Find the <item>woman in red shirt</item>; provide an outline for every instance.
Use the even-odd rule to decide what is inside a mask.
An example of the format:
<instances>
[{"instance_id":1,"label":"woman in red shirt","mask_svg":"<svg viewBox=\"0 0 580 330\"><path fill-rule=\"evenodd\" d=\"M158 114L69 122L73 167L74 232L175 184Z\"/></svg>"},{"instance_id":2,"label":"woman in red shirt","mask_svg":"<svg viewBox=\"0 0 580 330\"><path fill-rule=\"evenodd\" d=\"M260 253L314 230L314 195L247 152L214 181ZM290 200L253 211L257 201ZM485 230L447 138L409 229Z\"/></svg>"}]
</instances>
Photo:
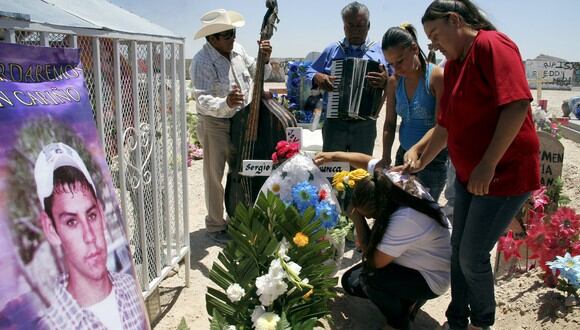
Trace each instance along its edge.
<instances>
[{"instance_id":1,"label":"woman in red shirt","mask_svg":"<svg viewBox=\"0 0 580 330\"><path fill-rule=\"evenodd\" d=\"M441 51L447 58L444 74L444 89L440 105L440 114L430 142L419 159L409 159L407 165L412 172L420 171L447 145L451 160L457 171L455 209L451 242L452 246L451 277L452 300L447 310L447 329L467 329L469 318L474 328L488 329L493 325L495 317L494 283L490 261L490 252L496 242L532 191L539 188L539 144L531 114L530 103L532 98L527 82L521 56L517 47L507 36L497 31L480 9L468 0L435 0L427 9L422 19L425 32L435 48Z\"/></svg>"}]
</instances>

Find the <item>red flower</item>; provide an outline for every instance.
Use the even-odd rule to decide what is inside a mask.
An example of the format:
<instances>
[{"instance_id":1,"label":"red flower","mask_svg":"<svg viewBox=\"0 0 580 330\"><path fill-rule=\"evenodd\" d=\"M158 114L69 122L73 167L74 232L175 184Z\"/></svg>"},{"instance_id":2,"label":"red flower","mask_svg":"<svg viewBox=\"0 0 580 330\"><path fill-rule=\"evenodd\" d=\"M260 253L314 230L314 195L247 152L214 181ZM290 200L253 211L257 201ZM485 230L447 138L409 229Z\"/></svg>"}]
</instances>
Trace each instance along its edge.
<instances>
[{"instance_id":1,"label":"red flower","mask_svg":"<svg viewBox=\"0 0 580 330\"><path fill-rule=\"evenodd\" d=\"M289 149L286 153L286 158L290 158L297 154L299 151L300 147L299 143L295 142L289 144Z\"/></svg>"},{"instance_id":2,"label":"red flower","mask_svg":"<svg viewBox=\"0 0 580 330\"><path fill-rule=\"evenodd\" d=\"M530 210L532 209L528 210L528 217L526 222L528 226L534 225L539 223L543 224L543 220L545 216L545 215L542 210Z\"/></svg>"},{"instance_id":3,"label":"red flower","mask_svg":"<svg viewBox=\"0 0 580 330\"><path fill-rule=\"evenodd\" d=\"M526 244L532 253L529 259L535 259L540 257L541 252L544 248L545 241L547 236L546 229L543 223L537 223L529 226L528 225L527 234L525 241Z\"/></svg>"},{"instance_id":4,"label":"red flower","mask_svg":"<svg viewBox=\"0 0 580 330\"><path fill-rule=\"evenodd\" d=\"M282 140L277 143L275 152L272 156L273 161L276 163L283 160L291 158L299 152L300 147L299 143L289 143L284 140ZM275 153L276 157L273 157Z\"/></svg>"},{"instance_id":5,"label":"red flower","mask_svg":"<svg viewBox=\"0 0 580 330\"><path fill-rule=\"evenodd\" d=\"M327 198L328 196L328 192L326 190L322 189L319 192L319 201L321 201Z\"/></svg>"},{"instance_id":6,"label":"red flower","mask_svg":"<svg viewBox=\"0 0 580 330\"><path fill-rule=\"evenodd\" d=\"M532 193L532 199L534 204L533 208L535 209L533 210L539 209L541 211L543 211L545 205L549 204L550 200L550 199L546 194L547 189L543 185L540 189L536 190Z\"/></svg>"},{"instance_id":7,"label":"red flower","mask_svg":"<svg viewBox=\"0 0 580 330\"><path fill-rule=\"evenodd\" d=\"M280 157L285 157L287 153L290 149L289 148L289 144L286 143L278 148L278 146L276 150L276 151Z\"/></svg>"},{"instance_id":8,"label":"red flower","mask_svg":"<svg viewBox=\"0 0 580 330\"><path fill-rule=\"evenodd\" d=\"M288 142L285 140L281 140L277 143L276 148L276 150L278 150L288 145Z\"/></svg>"},{"instance_id":9,"label":"red flower","mask_svg":"<svg viewBox=\"0 0 580 330\"><path fill-rule=\"evenodd\" d=\"M498 247L499 251L504 253L504 260L507 261L513 257L521 258L519 251L520 246L523 242L523 240L513 240L513 232L510 230L506 236L499 239L499 243Z\"/></svg>"},{"instance_id":10,"label":"red flower","mask_svg":"<svg viewBox=\"0 0 580 330\"><path fill-rule=\"evenodd\" d=\"M562 207L557 210L551 217L551 223L557 233L558 232L565 239L572 239L576 234L578 232L580 220L580 215L576 215L574 210L566 207Z\"/></svg>"},{"instance_id":11,"label":"red flower","mask_svg":"<svg viewBox=\"0 0 580 330\"><path fill-rule=\"evenodd\" d=\"M571 255L579 255L580 253L580 241L577 241L573 243L571 249Z\"/></svg>"},{"instance_id":12,"label":"red flower","mask_svg":"<svg viewBox=\"0 0 580 330\"><path fill-rule=\"evenodd\" d=\"M276 152L274 152L271 157L273 162L274 163L278 163L278 160L279 162L278 156Z\"/></svg>"}]
</instances>

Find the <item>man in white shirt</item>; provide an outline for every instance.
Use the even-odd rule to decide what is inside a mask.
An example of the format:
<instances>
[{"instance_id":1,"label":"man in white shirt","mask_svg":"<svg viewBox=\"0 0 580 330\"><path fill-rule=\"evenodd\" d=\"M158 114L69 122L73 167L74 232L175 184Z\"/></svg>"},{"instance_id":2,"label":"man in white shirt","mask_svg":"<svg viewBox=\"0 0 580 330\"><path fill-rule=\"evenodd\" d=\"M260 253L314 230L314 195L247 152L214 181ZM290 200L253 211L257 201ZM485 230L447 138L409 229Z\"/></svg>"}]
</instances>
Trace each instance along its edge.
<instances>
[{"instance_id":1,"label":"man in white shirt","mask_svg":"<svg viewBox=\"0 0 580 330\"><path fill-rule=\"evenodd\" d=\"M253 75L256 71L256 60L248 55L240 44L235 43L236 28L243 26L245 22L241 14L223 9L217 9L204 14L201 18L202 26L195 35L194 39L206 37L206 45L193 57L191 67L191 77L195 94L198 117L197 135L204 149L203 169L205 201L208 214L205 219L205 224L209 237L218 243L226 243L229 237L226 231L227 223L224 219L224 190L222 182L226 162L230 161L231 150L230 135L230 120L236 113L252 102ZM269 63L272 48L268 40L259 42L260 50L264 56L265 63ZM267 64L264 71L267 78L271 72L271 66Z\"/></svg>"}]
</instances>

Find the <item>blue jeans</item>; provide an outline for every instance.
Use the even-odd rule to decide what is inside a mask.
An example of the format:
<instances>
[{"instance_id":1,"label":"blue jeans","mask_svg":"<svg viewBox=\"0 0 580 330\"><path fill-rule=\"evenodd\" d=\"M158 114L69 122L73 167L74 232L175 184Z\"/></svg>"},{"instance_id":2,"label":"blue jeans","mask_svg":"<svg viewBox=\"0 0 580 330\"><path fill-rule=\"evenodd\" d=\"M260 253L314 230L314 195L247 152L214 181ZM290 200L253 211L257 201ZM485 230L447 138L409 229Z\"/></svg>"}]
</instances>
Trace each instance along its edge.
<instances>
[{"instance_id":1,"label":"blue jeans","mask_svg":"<svg viewBox=\"0 0 580 330\"><path fill-rule=\"evenodd\" d=\"M495 308L494 285L492 269L490 262L490 252L500 236L505 230L529 196L530 192L515 196L476 196L468 192L465 186L456 180L455 185L456 196L455 201L453 227L451 239L452 250L451 263L451 302L446 312L447 319L452 329L467 329L469 317L473 326L484 327L493 325L495 318Z\"/></svg>"},{"instance_id":2,"label":"blue jeans","mask_svg":"<svg viewBox=\"0 0 580 330\"><path fill-rule=\"evenodd\" d=\"M437 203L446 183L447 175L448 154L447 149L444 149L421 171L416 174L417 177L422 184L428 189L430 194ZM401 145L397 151L395 162L395 166L402 165L404 162L404 155L406 151Z\"/></svg>"},{"instance_id":3,"label":"blue jeans","mask_svg":"<svg viewBox=\"0 0 580 330\"><path fill-rule=\"evenodd\" d=\"M447 166L447 185L444 191L444 195L447 200L447 205L448 203L451 207L452 206L454 205L455 195L454 185L456 176L455 169L451 161L452 160L449 160Z\"/></svg>"}]
</instances>

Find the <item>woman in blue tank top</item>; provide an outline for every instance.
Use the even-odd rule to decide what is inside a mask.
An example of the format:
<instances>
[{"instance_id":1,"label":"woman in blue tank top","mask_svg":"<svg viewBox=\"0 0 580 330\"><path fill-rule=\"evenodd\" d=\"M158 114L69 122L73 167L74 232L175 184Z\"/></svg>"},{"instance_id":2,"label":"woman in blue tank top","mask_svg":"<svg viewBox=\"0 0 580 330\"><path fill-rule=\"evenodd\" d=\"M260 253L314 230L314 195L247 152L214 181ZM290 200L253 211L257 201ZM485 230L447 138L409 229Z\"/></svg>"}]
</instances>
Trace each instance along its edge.
<instances>
[{"instance_id":1,"label":"woman in blue tank top","mask_svg":"<svg viewBox=\"0 0 580 330\"><path fill-rule=\"evenodd\" d=\"M426 147L436 122L438 107L438 102L443 90L443 69L426 61L426 56L418 45L414 27L409 24L404 24L399 27L393 27L387 30L382 41L382 47L385 57L395 70L395 74L389 78L387 89L387 100L386 115L383 133L383 156L378 166L388 168L391 164L391 151L394 140L398 114L401 118L399 133L400 146L397 152L395 162L396 166L418 159L422 151ZM418 178L429 191L433 198L437 201L445 185L446 180L447 150L443 150L426 168L417 174Z\"/></svg>"}]
</instances>

